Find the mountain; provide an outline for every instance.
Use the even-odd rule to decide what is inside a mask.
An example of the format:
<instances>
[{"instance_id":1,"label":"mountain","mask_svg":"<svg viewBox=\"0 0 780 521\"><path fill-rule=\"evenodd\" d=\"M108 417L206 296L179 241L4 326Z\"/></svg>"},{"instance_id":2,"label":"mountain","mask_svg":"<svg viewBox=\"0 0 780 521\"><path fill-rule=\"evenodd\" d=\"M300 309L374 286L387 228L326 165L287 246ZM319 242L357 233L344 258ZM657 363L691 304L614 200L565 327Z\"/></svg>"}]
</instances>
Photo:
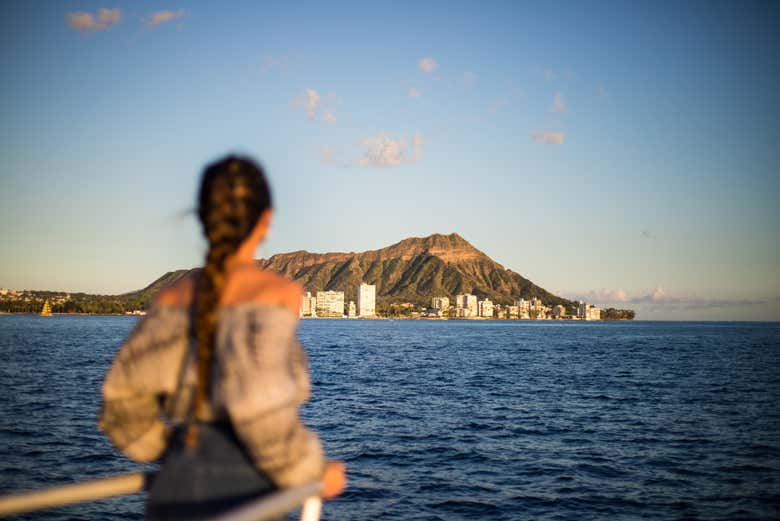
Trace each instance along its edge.
<instances>
[{"instance_id":1,"label":"mountain","mask_svg":"<svg viewBox=\"0 0 780 521\"><path fill-rule=\"evenodd\" d=\"M516 273L505 268L457 234L448 235L436 234L421 238L408 238L385 248L358 253L313 253L302 251L280 254L258 261L261 267L287 276L302 283L307 291L332 290L345 291L345 300L354 300L359 284L363 282L376 285L378 305L394 302L410 302L429 305L433 296L446 296L452 299L458 294L471 293L481 298L487 297L497 303L508 304L521 297L528 299L538 297L547 305L562 304L569 307L572 302L552 294Z\"/></svg>"},{"instance_id":2,"label":"mountain","mask_svg":"<svg viewBox=\"0 0 780 521\"><path fill-rule=\"evenodd\" d=\"M304 250L274 255L257 261L260 267L285 275L303 284L306 291L336 290L345 292L345 300L354 300L359 285L363 282L377 285L377 303L380 308L389 303L411 302L428 306L433 296L446 296L452 299L458 294L471 293L481 298L487 297L496 303L507 304L521 297L527 299L538 297L547 305L561 304L569 308L573 302L552 294L517 273L502 266L456 233L447 235L437 234L421 238L408 238L385 248L358 253L312 253ZM186 274L190 270L178 270L164 275L140 292L152 292Z\"/></svg>"}]
</instances>

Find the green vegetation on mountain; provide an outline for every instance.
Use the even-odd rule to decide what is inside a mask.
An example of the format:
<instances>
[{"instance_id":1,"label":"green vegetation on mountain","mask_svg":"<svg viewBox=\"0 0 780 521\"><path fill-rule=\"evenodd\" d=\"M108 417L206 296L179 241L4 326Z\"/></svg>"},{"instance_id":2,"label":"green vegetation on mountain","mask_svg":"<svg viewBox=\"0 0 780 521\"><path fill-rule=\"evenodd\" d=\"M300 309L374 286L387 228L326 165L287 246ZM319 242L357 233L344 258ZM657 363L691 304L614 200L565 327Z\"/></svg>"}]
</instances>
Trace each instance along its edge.
<instances>
[{"instance_id":1,"label":"green vegetation on mountain","mask_svg":"<svg viewBox=\"0 0 780 521\"><path fill-rule=\"evenodd\" d=\"M437 234L422 238L409 238L386 248L359 253L312 253L301 251L276 255L259 261L260 267L283 274L303 284L307 291L335 290L344 291L346 300L354 300L359 285L363 282L377 286L377 306L380 311L395 303L410 302L417 305L429 305L433 296L446 296L453 300L457 294L472 293L481 299L490 298L494 303L511 304L515 299L537 297L549 306L561 304L569 308L575 306L571 301L552 294L516 273L501 266L457 234L444 235Z\"/></svg>"}]
</instances>

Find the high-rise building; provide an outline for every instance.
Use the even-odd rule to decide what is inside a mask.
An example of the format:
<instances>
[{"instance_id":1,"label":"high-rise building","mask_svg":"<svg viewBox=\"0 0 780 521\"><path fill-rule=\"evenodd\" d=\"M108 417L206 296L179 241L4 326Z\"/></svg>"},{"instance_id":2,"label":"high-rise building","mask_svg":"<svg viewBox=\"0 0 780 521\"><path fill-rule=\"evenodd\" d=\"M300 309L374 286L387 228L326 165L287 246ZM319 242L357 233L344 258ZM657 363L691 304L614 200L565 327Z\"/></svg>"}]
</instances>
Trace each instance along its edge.
<instances>
[{"instance_id":1,"label":"high-rise building","mask_svg":"<svg viewBox=\"0 0 780 521\"><path fill-rule=\"evenodd\" d=\"M522 298L518 299L520 300L515 301L515 306L517 306L518 311L517 311L519 319L529 319L530 302Z\"/></svg>"},{"instance_id":2,"label":"high-rise building","mask_svg":"<svg viewBox=\"0 0 780 521\"><path fill-rule=\"evenodd\" d=\"M370 317L376 315L376 286L362 283L358 289L357 294L357 308L358 316L363 317Z\"/></svg>"},{"instance_id":3,"label":"high-rise building","mask_svg":"<svg viewBox=\"0 0 780 521\"><path fill-rule=\"evenodd\" d=\"M480 317L489 318L493 318L494 314L494 304L488 299L486 299L478 302L478 312Z\"/></svg>"},{"instance_id":4,"label":"high-rise building","mask_svg":"<svg viewBox=\"0 0 780 521\"><path fill-rule=\"evenodd\" d=\"M318 316L327 317L342 317L344 314L344 292L340 291L318 291L316 298L316 311Z\"/></svg>"},{"instance_id":5,"label":"high-rise building","mask_svg":"<svg viewBox=\"0 0 780 521\"><path fill-rule=\"evenodd\" d=\"M317 304L316 301L316 297L312 296L311 292L306 292L302 299L302 303L301 307L300 316L304 317L306 316L315 317L317 316L316 311Z\"/></svg>"},{"instance_id":6,"label":"high-rise building","mask_svg":"<svg viewBox=\"0 0 780 521\"><path fill-rule=\"evenodd\" d=\"M457 295L456 300L456 308L458 317L469 318L478 316L478 303L476 295L466 294Z\"/></svg>"},{"instance_id":7,"label":"high-rise building","mask_svg":"<svg viewBox=\"0 0 780 521\"><path fill-rule=\"evenodd\" d=\"M432 300L432 308L437 309L445 313L449 308L449 297L434 297Z\"/></svg>"},{"instance_id":8,"label":"high-rise building","mask_svg":"<svg viewBox=\"0 0 780 521\"><path fill-rule=\"evenodd\" d=\"M583 320L600 320L600 308L594 305L590 305L580 301L578 305L577 313L579 318Z\"/></svg>"},{"instance_id":9,"label":"high-rise building","mask_svg":"<svg viewBox=\"0 0 780 521\"><path fill-rule=\"evenodd\" d=\"M356 316L356 306L354 301L350 301L348 307L348 311L347 316L350 318L355 318Z\"/></svg>"}]
</instances>

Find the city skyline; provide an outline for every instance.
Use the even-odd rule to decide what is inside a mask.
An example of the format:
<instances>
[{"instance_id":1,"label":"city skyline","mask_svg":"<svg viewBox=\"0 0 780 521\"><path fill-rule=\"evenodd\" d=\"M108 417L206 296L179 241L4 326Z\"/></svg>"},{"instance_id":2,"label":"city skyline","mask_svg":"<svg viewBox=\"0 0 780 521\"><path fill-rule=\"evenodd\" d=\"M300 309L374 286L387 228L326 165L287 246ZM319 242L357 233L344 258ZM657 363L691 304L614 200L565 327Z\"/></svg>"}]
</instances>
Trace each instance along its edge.
<instances>
[{"instance_id":1,"label":"city skyline","mask_svg":"<svg viewBox=\"0 0 780 521\"><path fill-rule=\"evenodd\" d=\"M780 121L778 37L765 4L691 3L660 6L621 2L600 2L583 15L575 2L546 6L401 3L392 9L354 3L296 8L280 3L234 3L229 10L205 2L112 4L68 1L40 7L17 1L6 5L0 61L10 74L2 89L2 168L0 196L0 236L5 246L0 265L0 288L120 293L139 289L167 271L199 266L205 249L192 210L199 172L207 162L229 152L246 153L265 164L275 195L275 215L270 237L257 257L292 251L362 251L380 248L406 238L456 231L497 261L557 295L607 306L636 309L638 319L780 320L779 155L773 143Z\"/></svg>"}]
</instances>

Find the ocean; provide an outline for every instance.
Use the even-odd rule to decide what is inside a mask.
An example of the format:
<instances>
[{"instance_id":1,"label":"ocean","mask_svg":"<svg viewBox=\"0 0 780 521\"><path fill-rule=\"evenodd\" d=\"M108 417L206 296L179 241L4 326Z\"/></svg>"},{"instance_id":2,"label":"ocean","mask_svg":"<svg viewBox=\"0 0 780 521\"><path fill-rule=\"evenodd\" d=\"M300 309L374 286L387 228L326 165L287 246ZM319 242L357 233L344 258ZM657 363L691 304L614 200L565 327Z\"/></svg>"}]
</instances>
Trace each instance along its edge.
<instances>
[{"instance_id":1,"label":"ocean","mask_svg":"<svg viewBox=\"0 0 780 521\"><path fill-rule=\"evenodd\" d=\"M780 323L431 321L345 320L303 320L298 333L309 354L314 396L301 412L309 426L319 432L330 457L347 461L349 488L338 500L324 504L323 520L395 519L399 520L524 519L596 520L609 519L779 519L780 507ZM142 469L117 453L96 428L100 382L114 354L138 317L0 315L0 494ZM143 494L17 517L60 521L142 519Z\"/></svg>"}]
</instances>

